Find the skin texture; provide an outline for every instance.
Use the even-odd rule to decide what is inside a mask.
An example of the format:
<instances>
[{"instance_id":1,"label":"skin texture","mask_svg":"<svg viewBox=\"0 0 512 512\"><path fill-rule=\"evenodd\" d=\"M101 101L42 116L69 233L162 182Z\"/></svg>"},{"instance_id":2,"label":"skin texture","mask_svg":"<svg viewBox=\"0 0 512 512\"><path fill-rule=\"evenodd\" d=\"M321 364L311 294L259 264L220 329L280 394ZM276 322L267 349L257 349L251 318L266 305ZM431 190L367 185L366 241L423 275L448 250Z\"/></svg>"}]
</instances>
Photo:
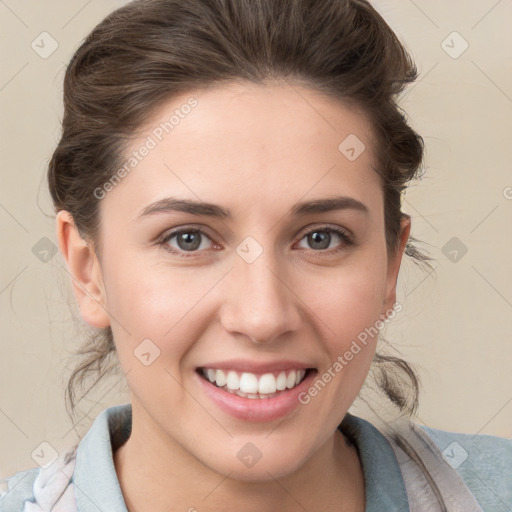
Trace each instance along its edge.
<instances>
[{"instance_id":1,"label":"skin texture","mask_svg":"<svg viewBox=\"0 0 512 512\"><path fill-rule=\"evenodd\" d=\"M375 350L376 338L370 341L316 397L284 418L270 422L239 421L218 408L203 392L195 370L207 362L238 358L261 362L290 359L308 363L322 374L347 350L358 334L388 313L395 302L398 271L410 228L410 218L404 216L399 250L389 258L386 248L382 183L376 171L370 124L362 113L336 100L302 87L276 83L262 85L234 83L173 98L158 109L134 139L126 155L141 147L157 126L193 96L198 103L101 202L100 259L79 235L68 212L57 214L58 243L73 277L73 286L84 320L97 328L111 325L120 363L129 384L133 411L132 436L115 454L115 465L130 512L196 509L201 512L243 509L261 512L279 510L364 510L364 482L358 454L336 429L364 384ZM137 218L148 205L169 196L214 203L231 210L232 219L219 219L179 212L161 212ZM297 216L289 215L294 203L347 195L367 205L368 213L347 209ZM201 228L207 233L196 252L182 250L177 238L159 243L160 237L177 228ZM333 233L327 250L306 235L327 226L348 230L354 244L350 245ZM349 134L356 134L367 149L352 162L337 148ZM143 339L149 339L160 349L160 356L146 367L133 353ZM250 235L264 251L250 264L235 250ZM257 446L263 457L249 469L236 456L248 441Z\"/></svg>"}]
</instances>

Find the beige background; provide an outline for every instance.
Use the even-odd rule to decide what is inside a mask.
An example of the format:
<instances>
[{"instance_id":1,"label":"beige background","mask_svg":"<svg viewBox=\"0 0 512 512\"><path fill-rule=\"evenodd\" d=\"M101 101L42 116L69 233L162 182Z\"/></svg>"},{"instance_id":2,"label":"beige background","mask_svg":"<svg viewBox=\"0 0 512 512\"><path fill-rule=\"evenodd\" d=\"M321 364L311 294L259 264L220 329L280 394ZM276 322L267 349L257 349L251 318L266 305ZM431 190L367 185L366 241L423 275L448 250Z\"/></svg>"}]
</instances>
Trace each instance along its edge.
<instances>
[{"instance_id":1,"label":"beige background","mask_svg":"<svg viewBox=\"0 0 512 512\"><path fill-rule=\"evenodd\" d=\"M512 34L510 27L512 3L508 0L380 0L373 3L409 48L421 73L419 81L403 95L402 103L413 126L424 136L427 146L426 177L408 192L405 209L413 218L413 234L424 241L435 259L435 274L430 275L406 261L400 277L399 299L406 306L385 333L404 357L418 367L423 383L418 422L446 430L512 437L512 229ZM36 464L30 455L45 441L60 452L78 438L65 411L63 392L69 370L69 355L78 345L80 334L73 323L68 278L58 254L45 263L40 259L55 240L52 212L45 184L45 167L60 133L62 69L83 37L108 13L124 2L109 0L49 0L42 2L23 0L1 0L0 5L2 64L0 69L1 143L0 229L2 234L0 270L1 357L0 365L0 478ZM129 401L118 375L79 403L78 432L82 435L98 412L109 405ZM39 42L45 30L58 42L58 49L44 59L30 45ZM352 410L358 414L367 414L363 403ZM45 39L45 51L51 50L50 39ZM451 262L453 248L460 259ZM467 41L468 49L458 56ZM460 258L463 245L468 252Z\"/></svg>"}]
</instances>

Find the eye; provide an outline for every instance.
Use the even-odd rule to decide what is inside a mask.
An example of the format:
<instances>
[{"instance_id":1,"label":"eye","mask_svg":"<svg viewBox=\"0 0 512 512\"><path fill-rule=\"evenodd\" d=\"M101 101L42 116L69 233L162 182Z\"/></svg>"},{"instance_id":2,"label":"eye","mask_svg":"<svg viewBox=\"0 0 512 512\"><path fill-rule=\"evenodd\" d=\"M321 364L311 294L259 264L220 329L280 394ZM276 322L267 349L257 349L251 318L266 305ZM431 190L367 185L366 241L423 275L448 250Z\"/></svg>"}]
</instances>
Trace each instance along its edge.
<instances>
[{"instance_id":1,"label":"eye","mask_svg":"<svg viewBox=\"0 0 512 512\"><path fill-rule=\"evenodd\" d=\"M164 235L158 242L166 251L184 257L192 257L202 250L210 248L214 243L212 239L204 230L197 228L183 228L169 232ZM300 241L304 240L311 246L306 248L312 248L316 252L325 252L329 253L341 251L354 243L350 234L341 229L328 226L321 226L321 227L305 232L300 239ZM341 242L333 249L330 243L337 239Z\"/></svg>"},{"instance_id":2,"label":"eye","mask_svg":"<svg viewBox=\"0 0 512 512\"><path fill-rule=\"evenodd\" d=\"M310 247L305 248L312 248L318 251L324 251L327 249L332 249L331 242L336 239L340 239L342 243L332 251L325 251L328 252L336 252L344 249L348 245L353 245L353 241L349 233L337 228L326 226L321 226L321 227L308 231L302 236L301 241L305 240Z\"/></svg>"},{"instance_id":3,"label":"eye","mask_svg":"<svg viewBox=\"0 0 512 512\"><path fill-rule=\"evenodd\" d=\"M182 229L173 231L165 235L158 243L171 253L178 254L184 257L188 257L187 252L192 253L209 248L205 246L205 240L212 242L211 238L203 230L196 228L184 228Z\"/></svg>"}]
</instances>

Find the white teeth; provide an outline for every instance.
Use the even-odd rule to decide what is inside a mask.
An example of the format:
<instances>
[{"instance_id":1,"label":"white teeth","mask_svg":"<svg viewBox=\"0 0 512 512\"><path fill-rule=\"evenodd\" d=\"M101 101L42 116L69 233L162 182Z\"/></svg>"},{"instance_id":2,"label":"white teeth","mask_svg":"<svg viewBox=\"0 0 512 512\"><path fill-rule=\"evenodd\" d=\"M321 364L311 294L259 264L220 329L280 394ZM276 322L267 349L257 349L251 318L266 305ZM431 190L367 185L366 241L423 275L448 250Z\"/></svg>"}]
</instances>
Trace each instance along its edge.
<instances>
[{"instance_id":1,"label":"white teeth","mask_svg":"<svg viewBox=\"0 0 512 512\"><path fill-rule=\"evenodd\" d=\"M273 374L265 374L260 377L259 381L258 392L261 394L270 394L276 392L277 389L276 384L276 380Z\"/></svg>"},{"instance_id":2,"label":"white teeth","mask_svg":"<svg viewBox=\"0 0 512 512\"><path fill-rule=\"evenodd\" d=\"M277 390L282 390L286 389L286 384L287 380L285 372L281 372L278 377L276 381L276 386Z\"/></svg>"},{"instance_id":3,"label":"white teeth","mask_svg":"<svg viewBox=\"0 0 512 512\"><path fill-rule=\"evenodd\" d=\"M229 371L226 378L226 384L229 389L235 390L240 389L240 379L237 373L233 371Z\"/></svg>"},{"instance_id":4,"label":"white teeth","mask_svg":"<svg viewBox=\"0 0 512 512\"><path fill-rule=\"evenodd\" d=\"M287 377L287 382L286 384L289 389L293 388L295 385L296 375L295 371L293 371L289 373Z\"/></svg>"},{"instance_id":5,"label":"white teeth","mask_svg":"<svg viewBox=\"0 0 512 512\"><path fill-rule=\"evenodd\" d=\"M268 398L275 395L277 391L281 391L292 388L299 384L304 378L306 371L305 369L297 370L282 371L276 376L272 373L267 373L259 376L249 372L244 372L240 374L233 370L226 371L209 368L203 370L203 375L211 382L222 388L226 386L227 391L252 399L261 398Z\"/></svg>"},{"instance_id":6,"label":"white teeth","mask_svg":"<svg viewBox=\"0 0 512 512\"><path fill-rule=\"evenodd\" d=\"M223 371L221 370L214 370L215 374L215 382L218 387L223 387L226 383L226 377Z\"/></svg>"},{"instance_id":7,"label":"white teeth","mask_svg":"<svg viewBox=\"0 0 512 512\"><path fill-rule=\"evenodd\" d=\"M241 376L239 383L239 390L245 393L258 393L258 380L255 374L248 373L244 372Z\"/></svg>"}]
</instances>

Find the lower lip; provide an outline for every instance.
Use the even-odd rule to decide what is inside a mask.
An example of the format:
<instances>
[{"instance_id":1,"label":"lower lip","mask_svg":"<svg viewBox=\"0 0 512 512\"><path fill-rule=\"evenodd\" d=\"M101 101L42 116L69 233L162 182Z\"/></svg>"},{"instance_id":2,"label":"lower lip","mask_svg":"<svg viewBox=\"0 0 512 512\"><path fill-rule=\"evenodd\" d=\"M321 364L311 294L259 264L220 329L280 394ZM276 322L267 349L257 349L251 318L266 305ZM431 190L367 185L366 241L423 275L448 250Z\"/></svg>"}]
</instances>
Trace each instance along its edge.
<instances>
[{"instance_id":1,"label":"lower lip","mask_svg":"<svg viewBox=\"0 0 512 512\"><path fill-rule=\"evenodd\" d=\"M267 422L279 419L287 415L300 405L299 399L299 395L310 387L317 371L309 371L303 381L297 386L291 389L284 390L274 397L261 399L260 398L252 399L242 397L224 390L216 386L202 377L196 372L196 376L199 381L201 386L205 393L221 410L238 419L246 421L257 422Z\"/></svg>"}]
</instances>

